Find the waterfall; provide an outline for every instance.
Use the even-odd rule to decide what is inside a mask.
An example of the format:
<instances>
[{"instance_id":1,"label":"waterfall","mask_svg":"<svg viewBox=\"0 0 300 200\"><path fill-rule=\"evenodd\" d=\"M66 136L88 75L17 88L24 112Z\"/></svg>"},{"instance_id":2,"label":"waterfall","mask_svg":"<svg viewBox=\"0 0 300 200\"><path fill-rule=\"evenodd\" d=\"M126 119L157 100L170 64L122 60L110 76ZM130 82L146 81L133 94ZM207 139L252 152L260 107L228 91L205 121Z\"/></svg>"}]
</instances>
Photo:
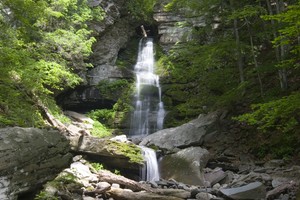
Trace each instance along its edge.
<instances>
[{"instance_id":1,"label":"waterfall","mask_svg":"<svg viewBox=\"0 0 300 200\"><path fill-rule=\"evenodd\" d=\"M129 135L134 136L145 136L163 128L163 124L165 115L164 105L161 99L161 88L159 82L159 77L154 72L154 63L153 42L151 38L144 38L139 41L139 46L137 62L134 68L134 71L136 75L136 82L135 105L135 109L132 116L131 123L131 127Z\"/></svg>"},{"instance_id":2,"label":"waterfall","mask_svg":"<svg viewBox=\"0 0 300 200\"><path fill-rule=\"evenodd\" d=\"M154 150L143 146L141 146L146 163L146 164L141 170L141 176L142 180L151 181L158 181L160 177L159 174L158 166L157 161L156 154Z\"/></svg>"},{"instance_id":3,"label":"waterfall","mask_svg":"<svg viewBox=\"0 0 300 200\"><path fill-rule=\"evenodd\" d=\"M159 82L159 77L154 72L155 64L154 60L153 41L151 38L144 38L140 40L139 45L137 61L134 70L136 77L135 107L135 109L131 117L131 126L130 130L129 135L133 137L136 136L145 136L163 128L164 119L165 115L164 105L161 98L161 88ZM145 147L141 147L146 164L141 171L141 176L142 180L151 181L155 181L159 180L159 173L157 160L155 151L149 148Z\"/></svg>"}]
</instances>

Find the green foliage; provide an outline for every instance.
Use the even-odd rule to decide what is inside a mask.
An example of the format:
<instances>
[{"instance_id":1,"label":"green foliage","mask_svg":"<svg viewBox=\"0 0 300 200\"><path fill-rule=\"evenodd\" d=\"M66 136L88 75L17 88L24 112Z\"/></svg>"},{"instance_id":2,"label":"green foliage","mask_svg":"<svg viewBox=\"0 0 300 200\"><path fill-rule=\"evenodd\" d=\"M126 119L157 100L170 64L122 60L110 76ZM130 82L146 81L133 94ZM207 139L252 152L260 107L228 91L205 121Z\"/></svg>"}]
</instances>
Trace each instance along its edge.
<instances>
[{"instance_id":1,"label":"green foliage","mask_svg":"<svg viewBox=\"0 0 300 200\"><path fill-rule=\"evenodd\" d=\"M59 200L59 198L57 197L53 197L52 194L49 194L45 191L40 192L39 195L38 193L34 199L35 200Z\"/></svg>"},{"instance_id":2,"label":"green foliage","mask_svg":"<svg viewBox=\"0 0 300 200\"><path fill-rule=\"evenodd\" d=\"M118 68L123 69L132 70L136 62L138 49L139 41L140 38L133 38L127 43L126 48L125 50L121 49L118 55L118 57L116 61L116 64Z\"/></svg>"},{"instance_id":3,"label":"green foliage","mask_svg":"<svg viewBox=\"0 0 300 200\"><path fill-rule=\"evenodd\" d=\"M98 86L97 86L101 94L102 95L107 98L112 99L118 99L123 92L124 90L128 88L130 83L125 79L118 79L120 80L111 81L107 80L103 80L98 83Z\"/></svg>"},{"instance_id":4,"label":"green foliage","mask_svg":"<svg viewBox=\"0 0 300 200\"><path fill-rule=\"evenodd\" d=\"M106 126L112 127L114 122L115 114L116 114L114 110L110 109L99 109L97 110L93 110L88 113L87 112L87 116L102 123L103 124L108 125Z\"/></svg>"},{"instance_id":5,"label":"green foliage","mask_svg":"<svg viewBox=\"0 0 300 200\"><path fill-rule=\"evenodd\" d=\"M121 172L119 170L115 169L113 173L117 175L121 175Z\"/></svg>"},{"instance_id":6,"label":"green foliage","mask_svg":"<svg viewBox=\"0 0 300 200\"><path fill-rule=\"evenodd\" d=\"M150 21L154 20L152 18L153 8L157 1L158 0L127 0L126 3L126 7L129 12L130 15L135 19L146 21Z\"/></svg>"},{"instance_id":7,"label":"green foliage","mask_svg":"<svg viewBox=\"0 0 300 200\"><path fill-rule=\"evenodd\" d=\"M295 93L277 100L274 100L266 103L256 104L252 105L252 113L247 113L235 118L240 121L244 121L251 125L256 125L260 129L264 131L270 130L279 130L283 132L288 132L299 126L299 122L300 100L300 92Z\"/></svg>"},{"instance_id":8,"label":"green foliage","mask_svg":"<svg viewBox=\"0 0 300 200\"><path fill-rule=\"evenodd\" d=\"M230 106L234 102L238 101L241 97L241 86L238 85L238 81L236 73L237 69L233 67L235 60L232 58L234 43L231 39L223 40L222 38L217 41L209 44L201 44L193 41L193 42L185 44L180 44L172 50L170 56L161 56L158 62L158 67L165 70L161 72L171 79L165 80L172 82L172 85L165 86L163 89L164 96L170 97L171 101L166 101L166 106L170 107L168 117L166 121L166 126L174 126L174 124L178 125L177 120L185 122L199 115L200 113L226 106Z\"/></svg>"},{"instance_id":9,"label":"green foliage","mask_svg":"<svg viewBox=\"0 0 300 200\"><path fill-rule=\"evenodd\" d=\"M293 5L289 5L286 10L287 11L274 15L266 15L262 16L263 19L268 20L273 20L277 21L280 25L278 25L278 31L279 33L277 37L273 40L273 44L278 47L278 46L282 46L289 45L289 52L294 56L286 56L286 58L277 65L281 68L285 68L298 67L299 65L299 58L300 48L299 37L300 29L299 31L300 23L300 2L298 1L297 3Z\"/></svg>"},{"instance_id":10,"label":"green foliage","mask_svg":"<svg viewBox=\"0 0 300 200\"><path fill-rule=\"evenodd\" d=\"M104 170L104 166L100 163L97 163L94 162L90 163L93 168L97 171Z\"/></svg>"},{"instance_id":11,"label":"green foliage","mask_svg":"<svg viewBox=\"0 0 300 200\"><path fill-rule=\"evenodd\" d=\"M57 200L62 199L57 195L52 193L56 190L61 191L72 191L80 189L83 185L79 182L78 178L71 173L67 172L63 171L65 172L60 173L55 179L47 183L44 187L45 189L41 191L37 196L36 194L35 200ZM48 187L52 189L51 190L47 190Z\"/></svg>"},{"instance_id":12,"label":"green foliage","mask_svg":"<svg viewBox=\"0 0 300 200\"><path fill-rule=\"evenodd\" d=\"M36 96L46 104L46 99L52 99L57 92L69 87L73 87L81 82L81 78L73 72L83 71L90 65L84 61L90 55L92 44L96 40L91 36L91 32L87 26L87 22L101 20L104 13L100 7L94 8L89 7L86 0L42 0L38 1L26 0L3 0L0 5L0 26L1 30L0 37L0 89L8 93L0 95L1 106L0 113L0 122L1 126L9 125L28 126L43 126L42 117L33 99L31 98L32 94Z\"/></svg>"},{"instance_id":13,"label":"green foliage","mask_svg":"<svg viewBox=\"0 0 300 200\"><path fill-rule=\"evenodd\" d=\"M96 137L102 138L104 137L108 137L112 135L110 134L112 134L110 130L109 130L102 124L98 121L94 121L93 128L91 131L91 134Z\"/></svg>"}]
</instances>

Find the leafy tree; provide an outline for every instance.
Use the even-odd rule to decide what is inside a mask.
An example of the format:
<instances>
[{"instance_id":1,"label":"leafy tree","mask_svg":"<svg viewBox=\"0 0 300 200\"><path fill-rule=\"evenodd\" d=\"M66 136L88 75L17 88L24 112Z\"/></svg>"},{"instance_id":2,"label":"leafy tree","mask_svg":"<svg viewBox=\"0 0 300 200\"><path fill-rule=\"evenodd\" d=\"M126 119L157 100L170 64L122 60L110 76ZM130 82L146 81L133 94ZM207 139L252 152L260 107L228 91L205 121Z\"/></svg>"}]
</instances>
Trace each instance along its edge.
<instances>
[{"instance_id":1,"label":"leafy tree","mask_svg":"<svg viewBox=\"0 0 300 200\"><path fill-rule=\"evenodd\" d=\"M68 87L73 87L81 81L80 77L74 73L84 69L89 65L84 61L91 52L91 46L95 39L91 36L91 32L88 28L87 21L100 20L103 16L101 9L98 7L93 9L89 7L86 0L79 1L75 0L42 0L38 1L30 0L3 0L0 4L0 24L1 28L0 39L0 63L1 67L0 84L1 91L6 91L9 93L0 96L1 101L0 120L1 125L42 126L43 117L38 105L39 103L47 104L47 99L51 99L55 93Z\"/></svg>"},{"instance_id":2,"label":"leafy tree","mask_svg":"<svg viewBox=\"0 0 300 200\"><path fill-rule=\"evenodd\" d=\"M144 21L152 21L153 8L157 1L158 0L127 0L125 5L129 13L132 18Z\"/></svg>"}]
</instances>

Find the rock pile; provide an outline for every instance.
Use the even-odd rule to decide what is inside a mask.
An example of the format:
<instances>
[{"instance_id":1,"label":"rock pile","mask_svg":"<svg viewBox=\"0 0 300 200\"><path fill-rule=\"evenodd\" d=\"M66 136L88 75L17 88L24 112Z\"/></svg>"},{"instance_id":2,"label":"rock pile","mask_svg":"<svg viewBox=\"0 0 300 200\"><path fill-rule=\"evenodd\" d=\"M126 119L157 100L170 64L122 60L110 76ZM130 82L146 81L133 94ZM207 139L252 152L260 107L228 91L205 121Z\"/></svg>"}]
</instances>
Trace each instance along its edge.
<instances>
[{"instance_id":1,"label":"rock pile","mask_svg":"<svg viewBox=\"0 0 300 200\"><path fill-rule=\"evenodd\" d=\"M192 200L250 199L278 199L282 200L289 199L296 199L297 183L289 179L276 177L266 173L258 173L254 172L242 175L229 171L224 172L219 168L213 170L206 168L205 177L207 181L207 186L191 185L179 182L173 179L147 182L137 182L105 170L96 170L85 160L80 155L73 158L73 162L70 167L59 174L53 181L46 184L43 191L37 196L41 198L54 197L65 199L92 200L129 200L136 199L151 200L155 199L164 200L181 200L185 199ZM290 173L299 173L299 168L296 167L289 170Z\"/></svg>"}]
</instances>

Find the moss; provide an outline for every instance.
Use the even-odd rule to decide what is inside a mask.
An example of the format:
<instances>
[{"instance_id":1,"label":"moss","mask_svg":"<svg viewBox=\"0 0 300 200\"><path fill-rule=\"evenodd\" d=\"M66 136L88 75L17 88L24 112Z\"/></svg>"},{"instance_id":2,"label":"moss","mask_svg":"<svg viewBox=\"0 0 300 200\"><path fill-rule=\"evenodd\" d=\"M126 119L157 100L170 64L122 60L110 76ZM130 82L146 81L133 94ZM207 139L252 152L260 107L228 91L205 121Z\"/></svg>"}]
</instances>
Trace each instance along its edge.
<instances>
[{"instance_id":1,"label":"moss","mask_svg":"<svg viewBox=\"0 0 300 200\"><path fill-rule=\"evenodd\" d=\"M56 200L61 199L57 193L57 191L63 191L70 192L78 190L80 190L83 186L82 184L77 181L79 181L77 177L76 178L73 174L66 172L62 172L52 181L49 182L45 185L43 190L37 195L36 194L35 200Z\"/></svg>"},{"instance_id":2,"label":"moss","mask_svg":"<svg viewBox=\"0 0 300 200\"><path fill-rule=\"evenodd\" d=\"M129 162L133 163L142 164L143 164L144 160L142 155L142 151L141 150L137 145L120 142L113 141L109 141L109 146L108 151L112 151L118 154L126 156L128 159L129 157Z\"/></svg>"},{"instance_id":3,"label":"moss","mask_svg":"<svg viewBox=\"0 0 300 200\"><path fill-rule=\"evenodd\" d=\"M114 100L119 98L123 91L127 89L130 83L125 79L118 79L120 80L111 81L107 80L103 80L99 82L97 87L99 90L102 96L103 96L106 98Z\"/></svg>"}]
</instances>

